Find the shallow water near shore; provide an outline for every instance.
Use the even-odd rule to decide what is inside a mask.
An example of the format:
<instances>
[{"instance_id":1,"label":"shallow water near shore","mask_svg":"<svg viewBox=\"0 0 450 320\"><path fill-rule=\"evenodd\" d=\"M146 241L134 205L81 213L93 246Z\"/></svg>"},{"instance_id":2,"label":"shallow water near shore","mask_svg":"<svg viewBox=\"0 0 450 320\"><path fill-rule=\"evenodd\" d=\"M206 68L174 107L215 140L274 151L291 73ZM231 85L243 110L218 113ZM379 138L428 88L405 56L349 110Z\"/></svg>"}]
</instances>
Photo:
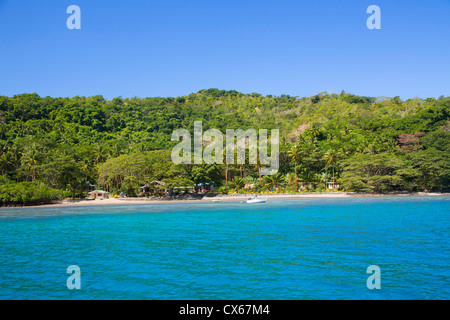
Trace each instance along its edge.
<instances>
[{"instance_id":1,"label":"shallow water near shore","mask_svg":"<svg viewBox=\"0 0 450 320\"><path fill-rule=\"evenodd\" d=\"M448 274L449 256L450 197L385 197L370 198L276 200L261 204L242 204L238 202L210 203L190 203L98 206L24 208L0 210L0 299L295 299L450 299L450 282ZM81 290L68 290L66 268L75 264L81 268ZM365 284L369 275L365 272L371 264L381 268L381 289L369 290Z\"/></svg>"}]
</instances>

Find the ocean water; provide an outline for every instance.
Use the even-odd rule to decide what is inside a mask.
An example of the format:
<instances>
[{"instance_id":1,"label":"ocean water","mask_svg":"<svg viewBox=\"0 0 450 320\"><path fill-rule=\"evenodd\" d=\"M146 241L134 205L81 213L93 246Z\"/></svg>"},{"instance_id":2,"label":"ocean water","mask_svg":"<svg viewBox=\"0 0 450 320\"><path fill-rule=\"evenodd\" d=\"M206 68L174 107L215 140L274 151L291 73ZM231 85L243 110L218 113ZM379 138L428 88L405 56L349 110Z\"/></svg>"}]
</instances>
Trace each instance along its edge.
<instances>
[{"instance_id":1,"label":"ocean water","mask_svg":"<svg viewBox=\"0 0 450 320\"><path fill-rule=\"evenodd\" d=\"M21 208L0 210L0 299L262 299L288 300L317 299L450 299L449 255L450 197L384 197L379 198L325 199L308 199L284 201L270 201L263 204L219 203L126 205L122 206ZM81 289L69 290L66 285L69 275L66 268L71 265L78 265L81 271ZM368 290L366 283L369 275L366 271L371 264L380 267L381 289Z\"/></svg>"}]
</instances>

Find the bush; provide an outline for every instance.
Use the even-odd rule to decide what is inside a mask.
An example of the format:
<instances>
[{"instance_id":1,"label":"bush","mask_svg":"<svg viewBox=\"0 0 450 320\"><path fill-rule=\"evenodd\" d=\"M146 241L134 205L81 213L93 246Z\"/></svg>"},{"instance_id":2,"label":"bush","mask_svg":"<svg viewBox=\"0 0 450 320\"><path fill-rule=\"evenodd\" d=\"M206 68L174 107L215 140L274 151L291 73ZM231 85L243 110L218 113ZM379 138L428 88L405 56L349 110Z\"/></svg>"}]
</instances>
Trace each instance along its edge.
<instances>
[{"instance_id":1,"label":"bush","mask_svg":"<svg viewBox=\"0 0 450 320\"><path fill-rule=\"evenodd\" d=\"M40 204L51 203L52 200L59 199L63 196L63 192L52 188L48 187L42 183L26 182L22 182L18 183L9 181L0 185L0 206L11 205L27 205Z\"/></svg>"}]
</instances>

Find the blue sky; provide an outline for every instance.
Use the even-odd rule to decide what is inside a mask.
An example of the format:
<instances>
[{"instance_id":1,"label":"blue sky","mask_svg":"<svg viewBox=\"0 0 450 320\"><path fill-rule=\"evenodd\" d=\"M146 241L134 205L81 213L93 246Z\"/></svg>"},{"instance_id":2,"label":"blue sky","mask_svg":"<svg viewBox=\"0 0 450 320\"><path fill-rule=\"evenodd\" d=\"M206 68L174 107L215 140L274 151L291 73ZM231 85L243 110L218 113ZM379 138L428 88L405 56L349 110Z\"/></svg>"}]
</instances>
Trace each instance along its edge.
<instances>
[{"instance_id":1,"label":"blue sky","mask_svg":"<svg viewBox=\"0 0 450 320\"><path fill-rule=\"evenodd\" d=\"M207 88L231 89L246 93L254 92L277 95L310 96L324 91L338 93L344 90L355 94L371 96L399 96L403 99L418 97L424 98L450 94L450 0L417 1L413 0L366 1L362 0L295 0L161 0L157 1L73 0L0 0L0 96L36 92L42 96L64 97L102 95L108 99L120 96L127 97L181 96ZM81 30L70 30L66 28L67 7L74 4L81 8ZM370 30L366 27L367 7L374 4L381 8L381 30Z\"/></svg>"}]
</instances>

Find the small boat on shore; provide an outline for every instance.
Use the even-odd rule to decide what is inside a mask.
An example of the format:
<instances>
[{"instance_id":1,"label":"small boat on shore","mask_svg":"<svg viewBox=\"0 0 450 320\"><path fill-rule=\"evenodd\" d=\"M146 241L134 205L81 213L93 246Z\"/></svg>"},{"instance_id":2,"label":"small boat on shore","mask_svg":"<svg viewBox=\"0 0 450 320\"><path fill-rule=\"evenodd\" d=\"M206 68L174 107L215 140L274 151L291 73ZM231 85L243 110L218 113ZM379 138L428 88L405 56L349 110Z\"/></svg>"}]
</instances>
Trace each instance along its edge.
<instances>
[{"instance_id":1,"label":"small boat on shore","mask_svg":"<svg viewBox=\"0 0 450 320\"><path fill-rule=\"evenodd\" d=\"M267 198L259 198L256 196L252 199L253 198L249 198L246 202L247 203L263 203L267 201Z\"/></svg>"}]
</instances>

